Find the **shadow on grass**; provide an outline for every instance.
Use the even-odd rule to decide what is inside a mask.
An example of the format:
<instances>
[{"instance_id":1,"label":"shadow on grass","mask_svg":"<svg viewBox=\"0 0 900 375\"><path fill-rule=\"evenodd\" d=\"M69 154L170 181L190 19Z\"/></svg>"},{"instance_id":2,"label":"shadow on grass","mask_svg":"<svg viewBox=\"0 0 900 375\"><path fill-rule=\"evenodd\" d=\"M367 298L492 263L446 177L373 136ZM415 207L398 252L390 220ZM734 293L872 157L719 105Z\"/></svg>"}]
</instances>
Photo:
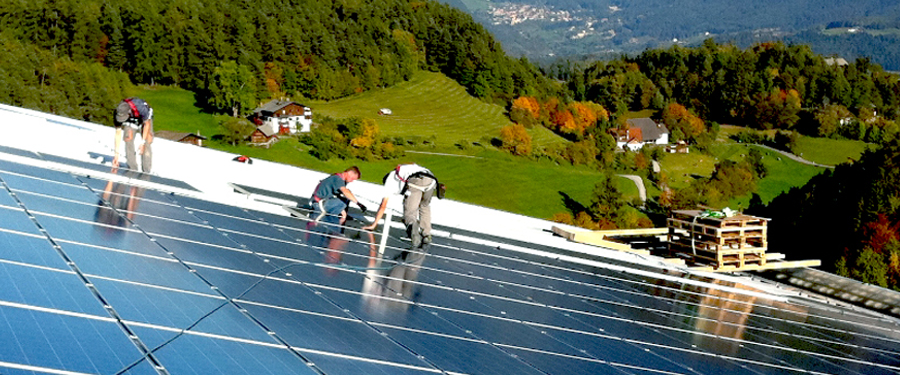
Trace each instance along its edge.
<instances>
[{"instance_id":1,"label":"shadow on grass","mask_svg":"<svg viewBox=\"0 0 900 375\"><path fill-rule=\"evenodd\" d=\"M588 208L576 200L570 197L567 193L560 191L558 192L562 198L563 203L566 208L573 216L578 214L580 212L586 211Z\"/></svg>"}]
</instances>

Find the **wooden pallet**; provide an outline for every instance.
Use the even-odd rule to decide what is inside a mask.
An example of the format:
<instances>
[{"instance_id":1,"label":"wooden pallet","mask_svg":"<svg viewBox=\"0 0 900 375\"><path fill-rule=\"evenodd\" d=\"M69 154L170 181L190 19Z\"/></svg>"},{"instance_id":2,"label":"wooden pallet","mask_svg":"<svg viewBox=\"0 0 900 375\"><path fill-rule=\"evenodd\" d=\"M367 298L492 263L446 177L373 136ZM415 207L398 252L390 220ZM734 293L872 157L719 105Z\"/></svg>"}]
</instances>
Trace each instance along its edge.
<instances>
[{"instance_id":1,"label":"wooden pallet","mask_svg":"<svg viewBox=\"0 0 900 375\"><path fill-rule=\"evenodd\" d=\"M729 265L741 267L752 264L759 265L764 265L767 261L765 249L756 248L748 249L729 249L714 251L692 248L691 246L678 243L670 243L670 252L684 254L691 257L696 261L706 261L711 262L714 267L723 267Z\"/></svg>"},{"instance_id":2,"label":"wooden pallet","mask_svg":"<svg viewBox=\"0 0 900 375\"><path fill-rule=\"evenodd\" d=\"M717 268L730 267L743 268L751 265L759 267L765 265L767 260L765 253L768 247L767 238L767 219L741 214L723 218L703 217L701 210L679 210L673 212L667 220L669 249L671 253L686 254L693 258L695 262L710 262L712 267Z\"/></svg>"}]
</instances>

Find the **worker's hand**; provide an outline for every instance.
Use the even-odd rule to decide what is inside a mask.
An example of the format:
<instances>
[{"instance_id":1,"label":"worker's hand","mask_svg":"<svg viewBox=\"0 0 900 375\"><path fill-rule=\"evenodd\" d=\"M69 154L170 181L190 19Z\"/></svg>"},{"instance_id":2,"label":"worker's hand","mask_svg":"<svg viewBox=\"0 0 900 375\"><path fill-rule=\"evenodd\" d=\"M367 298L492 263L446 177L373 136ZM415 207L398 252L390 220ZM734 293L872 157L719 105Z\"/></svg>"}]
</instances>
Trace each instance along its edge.
<instances>
[{"instance_id":1,"label":"worker's hand","mask_svg":"<svg viewBox=\"0 0 900 375\"><path fill-rule=\"evenodd\" d=\"M145 154L144 153L145 145L143 144L141 144L138 150L138 154L141 155Z\"/></svg>"},{"instance_id":2,"label":"worker's hand","mask_svg":"<svg viewBox=\"0 0 900 375\"><path fill-rule=\"evenodd\" d=\"M364 214L367 210L366 206L361 203L362 202L357 202L357 204L360 210L361 210Z\"/></svg>"},{"instance_id":3,"label":"worker's hand","mask_svg":"<svg viewBox=\"0 0 900 375\"><path fill-rule=\"evenodd\" d=\"M363 230L371 231L375 230L377 226L377 222L374 222L374 223L362 227Z\"/></svg>"},{"instance_id":4,"label":"worker's hand","mask_svg":"<svg viewBox=\"0 0 900 375\"><path fill-rule=\"evenodd\" d=\"M118 161L119 157L120 156L116 155L113 157L112 164L113 168L117 168L119 167L119 163Z\"/></svg>"}]
</instances>

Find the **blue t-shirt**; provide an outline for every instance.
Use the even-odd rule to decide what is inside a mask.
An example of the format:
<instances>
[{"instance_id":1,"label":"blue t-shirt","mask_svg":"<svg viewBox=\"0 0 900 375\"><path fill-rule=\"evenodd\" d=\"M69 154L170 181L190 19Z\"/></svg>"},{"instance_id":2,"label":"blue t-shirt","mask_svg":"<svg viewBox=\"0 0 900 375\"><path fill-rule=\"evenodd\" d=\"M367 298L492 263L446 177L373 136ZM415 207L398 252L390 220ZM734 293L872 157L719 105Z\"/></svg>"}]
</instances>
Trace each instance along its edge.
<instances>
[{"instance_id":1,"label":"blue t-shirt","mask_svg":"<svg viewBox=\"0 0 900 375\"><path fill-rule=\"evenodd\" d=\"M316 201L333 197L338 197L343 200L347 198L342 197L341 188L346 186L346 181L343 180L339 174L334 174L322 180L316 188L313 195L313 200Z\"/></svg>"}]
</instances>

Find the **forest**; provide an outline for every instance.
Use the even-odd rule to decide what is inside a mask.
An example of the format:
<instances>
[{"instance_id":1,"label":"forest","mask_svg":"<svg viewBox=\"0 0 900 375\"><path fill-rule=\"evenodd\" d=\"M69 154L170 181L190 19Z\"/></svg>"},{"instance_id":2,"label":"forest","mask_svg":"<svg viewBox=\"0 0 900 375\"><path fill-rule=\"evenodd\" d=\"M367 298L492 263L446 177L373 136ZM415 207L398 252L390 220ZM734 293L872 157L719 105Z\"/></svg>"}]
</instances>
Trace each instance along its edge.
<instances>
[{"instance_id":1,"label":"forest","mask_svg":"<svg viewBox=\"0 0 900 375\"><path fill-rule=\"evenodd\" d=\"M255 108L260 100L272 97L334 99L407 80L417 68L440 72L458 81L474 96L488 100L507 100L515 96L551 90L550 83L527 61L507 57L498 43L471 17L451 7L432 1L413 2L400 0L273 1L150 0L128 4L96 0L43 0L31 2L3 2L0 6L0 27L11 52L20 49L45 52L10 57L21 64L4 64L4 76L21 77L65 73L46 70L60 62L125 73L133 83L177 85L197 93L211 110L243 115ZM16 92L7 93L6 102L49 110L63 104L35 95L34 91L11 86ZM105 123L107 112L86 110L82 118ZM26 81L30 87L46 85L46 78ZM80 90L105 91L104 85L93 85ZM58 112L77 115L78 109L67 108ZM100 93L87 92L77 95L95 97ZM111 110L115 100L101 104Z\"/></svg>"},{"instance_id":2,"label":"forest","mask_svg":"<svg viewBox=\"0 0 900 375\"><path fill-rule=\"evenodd\" d=\"M650 161L664 158L662 151L616 152L615 135L622 131L627 113L648 109L672 131L671 141L684 140L701 151L716 139L719 123L832 138L862 140L881 147L765 205L758 202L750 209L780 221L780 229L772 232L773 241L811 240L809 249L838 248L839 252L818 252L827 269L882 285L897 287L900 277L900 221L899 148L900 78L862 57L845 65L830 63L807 46L763 42L744 49L710 40L695 48L649 49L638 55L586 63L568 63L541 70L525 59L509 58L494 38L466 14L438 2L393 0L273 1L152 0L120 4L96 0L43 0L0 3L0 102L100 123L110 123L111 110L133 84L175 85L195 92L200 105L209 111L240 117L255 108L261 101L278 97L332 99L398 84L419 70L441 72L465 87L472 96L503 105L514 124L493 135L501 149L520 156L588 166L613 172L649 170ZM664 175L647 175L662 191L655 204L660 210L722 204L737 196L753 193L755 182L767 174L757 154L742 162L721 161L711 176L699 178L686 189L669 189ZM377 125L364 119L339 120L323 119L321 129L307 137L322 158L393 158L400 152L378 136ZM609 180L599 182L593 203L563 220L594 228L648 226L654 223L628 209ZM568 141L551 147L532 145L527 129L543 125ZM347 143L334 149L335 139ZM817 225L827 216L829 225Z\"/></svg>"}]
</instances>

